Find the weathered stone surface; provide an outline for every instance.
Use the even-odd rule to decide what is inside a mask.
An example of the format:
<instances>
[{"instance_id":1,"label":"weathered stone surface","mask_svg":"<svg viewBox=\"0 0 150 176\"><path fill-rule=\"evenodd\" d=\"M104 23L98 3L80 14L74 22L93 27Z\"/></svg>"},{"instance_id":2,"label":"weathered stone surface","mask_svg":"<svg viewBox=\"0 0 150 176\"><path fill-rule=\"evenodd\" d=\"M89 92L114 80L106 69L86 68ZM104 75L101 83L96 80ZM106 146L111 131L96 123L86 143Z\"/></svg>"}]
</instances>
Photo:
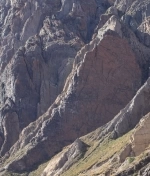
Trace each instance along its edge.
<instances>
[{"instance_id":1,"label":"weathered stone surface","mask_svg":"<svg viewBox=\"0 0 150 176\"><path fill-rule=\"evenodd\" d=\"M109 132L113 131L113 136L116 137L122 136L122 135L126 133L130 130L133 129L143 116L150 112L150 102L149 98L150 90L150 79L148 79L148 80L138 91L134 97L126 107L120 111L120 113L110 122L106 125L106 129L104 133L104 134Z\"/></svg>"},{"instance_id":2,"label":"weathered stone surface","mask_svg":"<svg viewBox=\"0 0 150 176\"><path fill-rule=\"evenodd\" d=\"M127 11L135 0L129 0L131 1L127 0L116 0L114 6L115 6L121 11L124 13Z\"/></svg>"},{"instance_id":3,"label":"weathered stone surface","mask_svg":"<svg viewBox=\"0 0 150 176\"><path fill-rule=\"evenodd\" d=\"M147 166L143 167L142 166L142 170L141 168L139 172L138 171L138 176L149 176L150 174L150 164L144 164Z\"/></svg>"},{"instance_id":4,"label":"weathered stone surface","mask_svg":"<svg viewBox=\"0 0 150 176\"><path fill-rule=\"evenodd\" d=\"M14 171L24 171L32 169L36 165L43 161L52 157L65 146L69 144L77 138L103 125L105 129L99 136L103 136L109 132L113 132L112 136L116 138L124 134L134 127L139 121L141 117L150 111L149 106L149 81L139 90L134 98L133 97L138 89L145 82L149 76L150 57L149 28L149 0L134 0L130 1L126 0L104 0L100 1L96 0L49 0L35 0L31 1L19 0L3 0L0 6L0 77L0 130L0 144L1 148L2 162L10 156L9 161L3 168ZM111 122L105 124L110 120L124 107L124 108ZM133 99L126 107L124 106L133 98ZM128 149L123 155L129 154Z\"/></svg>"},{"instance_id":5,"label":"weathered stone surface","mask_svg":"<svg viewBox=\"0 0 150 176\"><path fill-rule=\"evenodd\" d=\"M106 25L101 32L99 30L98 36L89 44L82 48L76 57L75 63L71 73L67 79L63 91L46 113L35 122L30 124L27 128L23 130L18 141L10 151L11 155L15 154L19 149L28 152L13 162L8 164L7 169L19 171L29 169L35 164L47 158L51 157L63 147L80 136L85 134L108 122L119 110L125 106L135 93L135 91L140 85L141 75L141 71L137 63L134 52L130 48L128 41L124 38L120 38L121 32L121 26L114 16L110 20L110 28ZM110 29L116 31L116 32L109 31ZM128 55L124 54L128 50ZM42 152L39 152L41 148L43 148ZM19 167L20 163L24 167ZM28 134L30 130L32 133Z\"/></svg>"},{"instance_id":6,"label":"weathered stone surface","mask_svg":"<svg viewBox=\"0 0 150 176\"><path fill-rule=\"evenodd\" d=\"M130 156L134 157L139 155L144 152L149 145L150 143L149 137L150 133L149 125L150 121L149 123L150 116L149 113L141 119L134 129L133 134L132 132L131 138L129 142L130 143L126 145L119 155L120 162L124 162L127 157L132 157Z\"/></svg>"},{"instance_id":7,"label":"weathered stone surface","mask_svg":"<svg viewBox=\"0 0 150 176\"><path fill-rule=\"evenodd\" d=\"M115 7L120 11L119 13L123 22L131 29L135 32L136 35L143 44L149 47L150 45L149 41L150 39L149 35L146 31L148 30L148 24L150 13L150 1L148 0L142 0L144 1L138 0L129 0L131 1L125 0L118 0L117 2L116 0ZM145 32L143 31L146 30Z\"/></svg>"},{"instance_id":8,"label":"weathered stone surface","mask_svg":"<svg viewBox=\"0 0 150 176\"><path fill-rule=\"evenodd\" d=\"M54 176L52 175L58 176L60 175L67 170L85 153L87 145L83 143L80 139L77 139L70 147L63 152L59 154L54 158L52 159L44 170L41 176Z\"/></svg>"},{"instance_id":9,"label":"weathered stone surface","mask_svg":"<svg viewBox=\"0 0 150 176\"><path fill-rule=\"evenodd\" d=\"M119 160L122 164L124 162L127 157L131 156L132 152L132 145L131 144L127 144L122 150L120 154L119 155Z\"/></svg>"},{"instance_id":10,"label":"weathered stone surface","mask_svg":"<svg viewBox=\"0 0 150 176\"><path fill-rule=\"evenodd\" d=\"M138 31L139 29L142 33L146 33L150 35L150 17L147 17L145 21L138 27Z\"/></svg>"},{"instance_id":11,"label":"weathered stone surface","mask_svg":"<svg viewBox=\"0 0 150 176\"><path fill-rule=\"evenodd\" d=\"M18 115L14 112L10 113L7 113L4 118L2 122L4 129L3 128L4 132L5 140L1 150L2 155L6 153L6 151L8 151L13 144L18 140L19 132L20 134L19 128L19 124ZM11 128L9 127L13 126L13 128ZM9 141L10 143L7 142Z\"/></svg>"},{"instance_id":12,"label":"weathered stone surface","mask_svg":"<svg viewBox=\"0 0 150 176\"><path fill-rule=\"evenodd\" d=\"M150 24L150 17L147 17L145 21L143 22L142 23L138 28L136 33L140 41L143 42L148 48L150 45L150 26L149 28Z\"/></svg>"},{"instance_id":13,"label":"weathered stone surface","mask_svg":"<svg viewBox=\"0 0 150 176\"><path fill-rule=\"evenodd\" d=\"M100 14L106 11L105 4L110 4L106 1L104 4L100 3L96 3L95 0L85 2L81 0L73 2L74 1L63 1L57 0L53 1L41 0L26 1L22 0L17 0L13 1L7 0L9 1L2 1L0 8L1 12L0 25L0 35L1 39L0 46L0 73L1 77L0 82L0 113L1 119L6 119L6 116L10 116L14 112L17 114L19 123L19 130L15 132L17 137L22 130L22 129L35 120L47 110L61 92L65 83L67 77L72 69L73 62L77 52L83 45L83 44L91 39L94 29L98 21ZM4 123L0 123L1 130L5 143L1 152L1 156L10 148L15 141L8 137L3 133ZM18 128L18 124L13 123L10 128ZM7 150L2 150L8 145ZM100 12L97 7L99 4Z\"/></svg>"},{"instance_id":14,"label":"weathered stone surface","mask_svg":"<svg viewBox=\"0 0 150 176\"><path fill-rule=\"evenodd\" d=\"M140 154L149 146L150 142L150 130L149 126L150 122L150 114L147 115L143 118L141 119L139 123L136 127L131 138L132 149L135 155L136 156Z\"/></svg>"}]
</instances>

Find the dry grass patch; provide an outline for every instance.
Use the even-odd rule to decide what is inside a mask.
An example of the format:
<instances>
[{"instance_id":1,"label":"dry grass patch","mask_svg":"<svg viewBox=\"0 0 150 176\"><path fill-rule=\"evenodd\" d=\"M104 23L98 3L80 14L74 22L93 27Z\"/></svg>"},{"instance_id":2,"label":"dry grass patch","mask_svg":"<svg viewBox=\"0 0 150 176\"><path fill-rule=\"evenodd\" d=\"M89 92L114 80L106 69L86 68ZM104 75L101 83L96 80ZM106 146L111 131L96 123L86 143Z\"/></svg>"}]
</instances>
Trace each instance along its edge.
<instances>
[{"instance_id":1,"label":"dry grass patch","mask_svg":"<svg viewBox=\"0 0 150 176\"><path fill-rule=\"evenodd\" d=\"M93 167L94 165L98 165L96 173L90 173L93 175L101 174L105 172L108 168L108 166L107 164L105 165L106 162L117 153L129 142L129 137L130 139L131 132L130 132L125 135L115 140L111 140L108 136L102 143L100 143L97 141L95 141L85 154L83 158L82 158L69 169L69 170L62 174L62 176L75 176L79 175L83 176L87 175L86 173L93 170L94 171ZM87 143L87 140L86 141Z\"/></svg>"}]
</instances>

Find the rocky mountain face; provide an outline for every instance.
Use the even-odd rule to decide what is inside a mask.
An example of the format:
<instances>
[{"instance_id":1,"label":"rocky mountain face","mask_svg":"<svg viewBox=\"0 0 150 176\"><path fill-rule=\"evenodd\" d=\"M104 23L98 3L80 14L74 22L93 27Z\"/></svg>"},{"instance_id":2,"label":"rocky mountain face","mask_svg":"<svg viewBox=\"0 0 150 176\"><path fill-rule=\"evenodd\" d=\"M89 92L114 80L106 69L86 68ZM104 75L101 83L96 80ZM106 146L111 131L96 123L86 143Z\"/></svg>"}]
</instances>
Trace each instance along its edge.
<instances>
[{"instance_id":1,"label":"rocky mountain face","mask_svg":"<svg viewBox=\"0 0 150 176\"><path fill-rule=\"evenodd\" d=\"M150 66L150 0L64 0L1 0L0 9L0 129L0 153L1 157L0 170L0 175L25 175L58 176L89 175L93 174L102 175L127 175L136 174L143 175L149 173L150 167L147 163L150 159L149 148L149 134L150 88L149 70ZM106 149L116 146L113 152ZM137 158L141 153L145 156L138 160ZM131 160L135 159L135 163L128 162L128 157ZM103 153L97 153L100 149ZM104 156L105 152L109 154Z\"/></svg>"}]
</instances>

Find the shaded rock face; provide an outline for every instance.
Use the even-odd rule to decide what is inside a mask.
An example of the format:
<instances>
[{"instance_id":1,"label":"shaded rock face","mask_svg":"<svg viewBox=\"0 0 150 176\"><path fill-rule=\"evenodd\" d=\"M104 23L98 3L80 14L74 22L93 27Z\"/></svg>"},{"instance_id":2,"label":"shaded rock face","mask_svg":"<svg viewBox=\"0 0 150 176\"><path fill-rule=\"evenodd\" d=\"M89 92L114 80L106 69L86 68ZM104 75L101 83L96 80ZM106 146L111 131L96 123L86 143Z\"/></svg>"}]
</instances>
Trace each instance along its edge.
<instances>
[{"instance_id":1,"label":"shaded rock face","mask_svg":"<svg viewBox=\"0 0 150 176\"><path fill-rule=\"evenodd\" d=\"M6 153L4 152L7 152L12 145L18 140L19 132L19 122L17 114L14 112L12 113L8 113L6 114L4 119L2 123L3 123L4 129L4 134L5 138L4 143L1 150L2 150L3 154L2 152L2 155ZM10 128L10 126L14 126L14 128ZM9 140L9 144L8 142Z\"/></svg>"},{"instance_id":2,"label":"shaded rock face","mask_svg":"<svg viewBox=\"0 0 150 176\"><path fill-rule=\"evenodd\" d=\"M144 27L141 27L145 24L145 31L149 29L146 29L146 24L148 23L148 19L150 15L150 1L148 0L141 1L139 0L132 0L130 1L126 0L122 0L120 1L116 1L115 5L120 12L121 12L122 16L122 18L121 18L124 23L134 31L136 35L142 43L143 43L148 47L150 46L149 39L150 41L149 35L144 33L148 33L146 31L144 32L142 28ZM142 33L141 31L142 29Z\"/></svg>"},{"instance_id":3,"label":"shaded rock face","mask_svg":"<svg viewBox=\"0 0 150 176\"><path fill-rule=\"evenodd\" d=\"M150 17L147 17L143 23L142 21L142 24L138 27L137 36L138 36L140 41L142 41L148 48L150 45L150 41L149 43L150 39L150 26L149 28L150 24Z\"/></svg>"},{"instance_id":4,"label":"shaded rock face","mask_svg":"<svg viewBox=\"0 0 150 176\"><path fill-rule=\"evenodd\" d=\"M147 164L146 166L141 169L138 173L138 176L141 176L139 175L144 176L149 176L150 174L150 164Z\"/></svg>"},{"instance_id":5,"label":"shaded rock face","mask_svg":"<svg viewBox=\"0 0 150 176\"><path fill-rule=\"evenodd\" d=\"M106 8L110 5L107 1L97 4L94 0L86 2L82 1L63 1L57 0L53 1L41 0L28 1L20 0L10 1L2 1L0 8L1 12L0 21L0 35L1 39L0 46L0 72L1 76L0 83L0 109L1 121L0 126L6 146L8 142L7 150L2 147L1 156L13 145L17 138L11 142L11 138L7 138L5 131L8 133L10 126L5 127L8 117L15 113L18 119L17 124L13 123L12 128L19 129L15 132L17 137L22 130L26 126L31 122L34 121L47 110L61 92L65 83L67 77L71 71L74 59L78 50L83 46L83 44L91 39L93 31L98 21L100 14L105 12Z\"/></svg>"},{"instance_id":6,"label":"shaded rock face","mask_svg":"<svg viewBox=\"0 0 150 176\"><path fill-rule=\"evenodd\" d=\"M118 10L122 11L124 13L127 11L135 0L129 0L131 1L127 0L116 0L114 6L116 6Z\"/></svg>"}]
</instances>

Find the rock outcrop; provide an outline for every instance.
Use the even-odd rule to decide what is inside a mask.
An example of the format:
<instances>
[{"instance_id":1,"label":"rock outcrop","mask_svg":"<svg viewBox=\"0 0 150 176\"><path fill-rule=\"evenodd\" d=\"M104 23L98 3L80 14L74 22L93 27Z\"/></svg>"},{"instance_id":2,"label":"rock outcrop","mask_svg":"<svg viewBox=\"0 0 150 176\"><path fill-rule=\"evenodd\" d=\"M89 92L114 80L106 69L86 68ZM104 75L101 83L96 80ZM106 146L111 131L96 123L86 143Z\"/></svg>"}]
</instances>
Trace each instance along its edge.
<instances>
[{"instance_id":1,"label":"rock outcrop","mask_svg":"<svg viewBox=\"0 0 150 176\"><path fill-rule=\"evenodd\" d=\"M142 33L146 33L150 35L150 17L147 17L145 21L138 27L138 30L142 32Z\"/></svg>"},{"instance_id":2,"label":"rock outcrop","mask_svg":"<svg viewBox=\"0 0 150 176\"><path fill-rule=\"evenodd\" d=\"M67 149L66 150L66 151L57 156L53 159L52 159L44 170L41 176L53 176L53 175L57 176L61 175L64 171L68 170L78 159L82 157L86 150L87 146L85 143L84 143L79 139L78 139Z\"/></svg>"},{"instance_id":3,"label":"rock outcrop","mask_svg":"<svg viewBox=\"0 0 150 176\"><path fill-rule=\"evenodd\" d=\"M114 16L110 19L109 26L107 24L99 32L96 38L89 44L82 48L76 57L74 66L71 73L67 79L63 92L58 97L55 102L44 115L39 118L36 122L32 123L22 132L18 141L10 150L10 155L16 154L18 150L27 150L27 155L20 156L20 158L13 162L8 164L7 169L13 169L17 171L22 171L30 168L35 164L53 156L56 152L60 151L62 147L68 144L80 136L84 135L111 120L119 110L123 108L133 96L141 83L141 71L138 65L134 52L125 38L122 38L121 25ZM42 146L43 150L38 156L36 154ZM122 53L127 51L128 51L128 55ZM119 57L120 53L123 57ZM28 134L30 130L32 133ZM22 167L19 166L21 162ZM117 32L112 32L113 30Z\"/></svg>"},{"instance_id":4,"label":"rock outcrop","mask_svg":"<svg viewBox=\"0 0 150 176\"><path fill-rule=\"evenodd\" d=\"M107 134L108 132L112 132L112 137L115 138L121 136L129 131L135 127L143 116L150 112L150 102L149 98L150 90L150 79L148 79L146 83L139 89L134 97L126 107L120 111L120 113L111 121L106 125L106 130L102 133Z\"/></svg>"},{"instance_id":5,"label":"rock outcrop","mask_svg":"<svg viewBox=\"0 0 150 176\"><path fill-rule=\"evenodd\" d=\"M0 50L0 72L1 76L0 85L0 111L2 122L0 123L2 135L4 139L4 145L7 145L7 149L2 147L1 155L4 155L17 140L22 129L35 120L41 115L46 112L50 106L63 89L66 79L72 69L73 62L78 50L83 46L84 42L89 41L92 36L92 32L98 22L99 15L105 12L106 9L105 4L110 5L107 1L103 4L99 2L99 7L97 10L97 5L94 0L86 2L86 4L82 1L72 2L74 1L63 1L62 4L60 0L50 1L37 0L31 1L18 0L14 1L2 1L0 6L1 10L1 16L0 21L1 27L0 35L1 39ZM13 123L10 127L8 123L5 127L5 124L10 120L6 120L15 112L17 119L17 123ZM15 140L7 137L6 134L10 132L16 136ZM17 131L8 129L10 128L19 128ZM98 9L102 9L99 12ZM66 6L68 3L69 7Z\"/></svg>"},{"instance_id":6,"label":"rock outcrop","mask_svg":"<svg viewBox=\"0 0 150 176\"><path fill-rule=\"evenodd\" d=\"M149 126L149 120L150 116L149 113L141 119L134 129L130 138L130 140L129 142L124 148L119 155L119 159L121 163L123 163L127 157L134 157L138 156L145 151L148 147L150 143L149 137L150 133Z\"/></svg>"},{"instance_id":7,"label":"rock outcrop","mask_svg":"<svg viewBox=\"0 0 150 176\"><path fill-rule=\"evenodd\" d=\"M2 170L18 172L31 171L39 164L50 159L59 152L66 146L77 140L72 146L63 153L59 154L56 160L52 159L49 165L42 174L57 175L62 173L72 165L74 161L83 154L82 148L87 148L84 143L76 139L102 126L98 138L102 140L111 133L111 138L114 139L120 137L134 128L143 116L150 112L150 80L149 76L150 58L150 32L149 28L150 4L150 0L104 0L100 1L96 0L87 0L86 2L82 0L15 0L3 0L0 6L0 102L0 144L1 166ZM144 148L139 147L137 142L139 133L147 128L143 125L136 130L133 142L136 147L127 146L126 155L130 149L137 155L148 146L149 141L145 142ZM142 143L146 140L142 137Z\"/></svg>"},{"instance_id":8,"label":"rock outcrop","mask_svg":"<svg viewBox=\"0 0 150 176\"><path fill-rule=\"evenodd\" d=\"M149 138L150 134L149 124L150 122L150 114L146 115L143 119L140 120L139 125L136 126L138 127L136 127L131 139L132 149L132 150L136 156L140 154L149 146L150 142L150 136Z\"/></svg>"}]
</instances>

